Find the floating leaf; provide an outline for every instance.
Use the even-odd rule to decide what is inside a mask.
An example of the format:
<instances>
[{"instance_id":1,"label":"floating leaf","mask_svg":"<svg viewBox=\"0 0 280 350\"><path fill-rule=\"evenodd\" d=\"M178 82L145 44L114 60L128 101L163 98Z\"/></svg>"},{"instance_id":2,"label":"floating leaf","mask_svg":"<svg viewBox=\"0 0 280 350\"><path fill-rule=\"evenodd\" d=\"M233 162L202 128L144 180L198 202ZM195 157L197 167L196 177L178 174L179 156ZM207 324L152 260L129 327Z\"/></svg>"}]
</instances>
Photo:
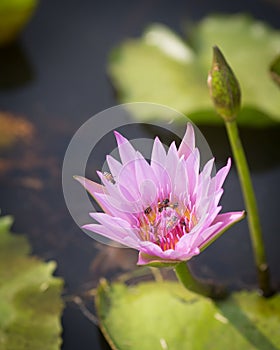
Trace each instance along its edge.
<instances>
[{"instance_id":1,"label":"floating leaf","mask_svg":"<svg viewBox=\"0 0 280 350\"><path fill-rule=\"evenodd\" d=\"M244 15L235 15L231 16L211 16L206 18L193 27L188 36L193 46L188 45L169 29L162 25L156 24L149 27L140 39L133 39L127 40L118 48L113 51L109 63L109 73L116 88L121 102L128 102L143 101L167 105L189 116L194 122L207 124L222 123L219 117L214 113L206 82L208 72L211 66L212 52L212 46L216 44L220 47L239 80L242 91L243 108L238 117L240 123L253 126L273 125L276 121L280 121L280 92L269 77L269 65L280 50L280 32L272 29L262 22L256 21ZM161 116L145 115L150 119Z\"/></svg>"},{"instance_id":2,"label":"floating leaf","mask_svg":"<svg viewBox=\"0 0 280 350\"><path fill-rule=\"evenodd\" d=\"M209 299L185 290L178 282L164 282L158 283L148 282L128 287L119 283L108 285L106 281L102 281L99 287L96 302L98 312L102 330L113 350L159 350L166 349L179 350L183 349L194 350L202 349L217 350L221 349L242 350L264 349L271 350L280 349L280 294L268 299L261 298L256 292L236 292L227 300L217 303Z\"/></svg>"},{"instance_id":3,"label":"floating leaf","mask_svg":"<svg viewBox=\"0 0 280 350\"><path fill-rule=\"evenodd\" d=\"M52 274L56 266L54 262L45 263L34 257L28 255L30 251L30 247L27 240L24 236L11 234L9 230L12 222L11 218L6 216L0 219L0 349L3 350L59 350L61 342L60 334L61 330L60 317L63 306L60 296L63 284L61 279L53 277Z\"/></svg>"}]
</instances>

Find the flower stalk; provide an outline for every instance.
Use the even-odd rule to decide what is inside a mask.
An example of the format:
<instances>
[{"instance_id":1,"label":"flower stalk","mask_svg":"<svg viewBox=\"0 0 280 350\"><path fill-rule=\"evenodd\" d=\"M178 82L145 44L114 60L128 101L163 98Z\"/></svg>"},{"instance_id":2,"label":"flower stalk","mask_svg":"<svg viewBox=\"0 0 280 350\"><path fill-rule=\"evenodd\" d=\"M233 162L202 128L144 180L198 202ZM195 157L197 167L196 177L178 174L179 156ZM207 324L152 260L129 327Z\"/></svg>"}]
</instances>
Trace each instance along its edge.
<instances>
[{"instance_id":1,"label":"flower stalk","mask_svg":"<svg viewBox=\"0 0 280 350\"><path fill-rule=\"evenodd\" d=\"M266 257L265 248L262 233L257 204L251 179L248 165L243 147L240 138L236 121L225 121L227 132L230 142L237 169L240 181L247 212L248 223L257 271L259 286L264 296L268 297L273 294L270 284L270 278L269 269Z\"/></svg>"},{"instance_id":2,"label":"flower stalk","mask_svg":"<svg viewBox=\"0 0 280 350\"><path fill-rule=\"evenodd\" d=\"M186 262L181 262L175 266L175 272L178 279L183 285L187 289L191 291L216 300L224 299L227 295L227 292L224 286L218 285L217 284L204 282L195 278L191 272Z\"/></svg>"},{"instance_id":3,"label":"flower stalk","mask_svg":"<svg viewBox=\"0 0 280 350\"><path fill-rule=\"evenodd\" d=\"M217 112L224 120L231 147L235 161L242 190L245 204L247 211L248 222L255 262L257 269L258 281L259 287L265 297L272 296L273 292L270 283L270 278L269 269L267 261L258 210L255 195L248 165L243 146L239 134L236 119L237 114L240 108L240 91L239 84L232 71L218 47L214 47L213 65L208 78L208 82L212 98ZM221 101L229 101L230 99L232 103L223 104L223 109L216 107L221 105ZM218 100L214 97L219 96Z\"/></svg>"}]
</instances>

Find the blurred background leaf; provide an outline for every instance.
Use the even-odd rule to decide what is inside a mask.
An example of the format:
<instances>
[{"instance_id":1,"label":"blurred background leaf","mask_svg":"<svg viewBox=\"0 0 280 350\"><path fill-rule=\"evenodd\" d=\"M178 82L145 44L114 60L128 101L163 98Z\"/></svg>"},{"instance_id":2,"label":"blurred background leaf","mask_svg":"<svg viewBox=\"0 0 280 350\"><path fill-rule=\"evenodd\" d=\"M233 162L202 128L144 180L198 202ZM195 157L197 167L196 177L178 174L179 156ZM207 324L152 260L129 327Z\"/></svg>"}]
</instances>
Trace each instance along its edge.
<instances>
[{"instance_id":1,"label":"blurred background leaf","mask_svg":"<svg viewBox=\"0 0 280 350\"><path fill-rule=\"evenodd\" d=\"M9 43L14 40L25 25L31 17L37 4L37 0L1 0L0 3L0 46L5 45Z\"/></svg>"},{"instance_id":2,"label":"blurred background leaf","mask_svg":"<svg viewBox=\"0 0 280 350\"><path fill-rule=\"evenodd\" d=\"M223 122L213 111L213 110L206 82L212 59L212 46L217 45L221 48L234 71L241 85L242 93L243 108L238 116L240 124L253 127L272 125L280 121L280 93L270 77L269 72L269 65L280 50L280 32L272 29L264 23L241 14L237 15L223 15L206 17L197 24L189 27L187 33L189 44L185 42L169 29L161 24L155 24L149 27L140 39L128 39L112 52L109 62L108 70L114 86L121 102L128 102L143 101L168 105L185 114L196 123L207 124L218 124ZM147 120L156 117L146 115Z\"/></svg>"},{"instance_id":3,"label":"blurred background leaf","mask_svg":"<svg viewBox=\"0 0 280 350\"><path fill-rule=\"evenodd\" d=\"M60 348L61 342L60 334L62 330L60 322L60 318L63 307L63 303L60 296L63 285L62 279L51 276L57 265L53 262L45 263L33 256L29 256L30 251L30 247L26 237L19 235L11 234L10 229L12 222L11 217L5 216L0 219L0 346L1 350L22 349L35 350L56 350Z\"/></svg>"},{"instance_id":4,"label":"blurred background leaf","mask_svg":"<svg viewBox=\"0 0 280 350\"><path fill-rule=\"evenodd\" d=\"M198 349L216 349L247 350L260 349L275 350L280 349L280 294L268 299L261 298L257 292L236 292L230 298L216 303L212 300L186 290L177 282L164 282L158 283L148 282L127 287L125 284L115 283L109 286L104 279L99 286L96 302L102 331L113 350L132 350L141 348L142 350L183 349L193 350Z\"/></svg>"}]
</instances>

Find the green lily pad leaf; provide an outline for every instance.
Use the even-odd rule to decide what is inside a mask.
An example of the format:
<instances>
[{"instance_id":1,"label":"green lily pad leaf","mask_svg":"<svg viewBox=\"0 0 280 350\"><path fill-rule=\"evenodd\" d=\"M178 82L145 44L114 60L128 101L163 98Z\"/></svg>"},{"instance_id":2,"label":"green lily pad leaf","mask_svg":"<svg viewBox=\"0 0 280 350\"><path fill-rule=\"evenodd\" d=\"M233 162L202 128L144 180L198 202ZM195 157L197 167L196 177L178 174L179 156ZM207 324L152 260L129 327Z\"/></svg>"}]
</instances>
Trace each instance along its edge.
<instances>
[{"instance_id":1,"label":"green lily pad leaf","mask_svg":"<svg viewBox=\"0 0 280 350\"><path fill-rule=\"evenodd\" d=\"M8 44L10 42L15 39L18 34L31 17L35 8L37 4L37 0L1 0L0 3L0 45Z\"/></svg>"},{"instance_id":2,"label":"green lily pad leaf","mask_svg":"<svg viewBox=\"0 0 280 350\"><path fill-rule=\"evenodd\" d=\"M236 292L228 299L218 303L184 289L178 282L163 282L159 283L147 282L129 287L120 283L108 285L106 281L102 281L98 289L96 304L102 330L112 349L117 350L157 350L168 349L177 350L186 349L191 350L210 349L217 350L221 349L242 350L264 349L271 350L280 349L280 295L276 295L268 299L261 298L256 292Z\"/></svg>"},{"instance_id":3,"label":"green lily pad leaf","mask_svg":"<svg viewBox=\"0 0 280 350\"><path fill-rule=\"evenodd\" d=\"M224 122L214 113L207 85L207 75L211 66L213 45L219 46L236 75L241 85L242 93L243 107L238 117L241 124L253 126L273 125L280 120L280 95L279 91L269 76L269 65L280 50L280 32L272 29L262 22L256 21L244 15L209 16L191 28L188 34L189 40L192 45L187 44L168 28L157 23L148 28L140 39L128 39L112 52L109 62L108 71L122 103L142 101L167 105L185 114L197 123L212 124ZM153 119L159 116L145 114L144 116L135 115L139 118Z\"/></svg>"},{"instance_id":4,"label":"green lily pad leaf","mask_svg":"<svg viewBox=\"0 0 280 350\"><path fill-rule=\"evenodd\" d=\"M25 236L12 234L9 232L12 221L11 217L7 217L0 218L0 346L1 350L34 350L57 350L60 348L61 340L60 336L61 330L60 318L63 306L60 296L63 284L62 279L51 276L56 266L54 262L45 263L33 256L29 256L30 250L30 246Z\"/></svg>"}]
</instances>

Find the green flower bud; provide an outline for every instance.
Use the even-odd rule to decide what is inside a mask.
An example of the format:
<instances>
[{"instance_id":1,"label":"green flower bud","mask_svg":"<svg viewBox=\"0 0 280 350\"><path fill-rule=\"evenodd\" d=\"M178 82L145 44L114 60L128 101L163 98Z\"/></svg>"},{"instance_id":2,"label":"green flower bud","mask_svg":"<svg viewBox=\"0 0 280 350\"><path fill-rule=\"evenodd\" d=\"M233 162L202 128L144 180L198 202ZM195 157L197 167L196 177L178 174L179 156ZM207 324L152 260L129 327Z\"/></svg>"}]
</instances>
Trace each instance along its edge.
<instances>
[{"instance_id":1,"label":"green flower bud","mask_svg":"<svg viewBox=\"0 0 280 350\"><path fill-rule=\"evenodd\" d=\"M275 60L274 60L270 66L270 73L272 78L280 88L280 55L278 55Z\"/></svg>"},{"instance_id":2,"label":"green flower bud","mask_svg":"<svg viewBox=\"0 0 280 350\"><path fill-rule=\"evenodd\" d=\"M208 84L211 96L216 110L219 115L226 121L231 121L235 119L238 112L240 108L241 100L241 93L239 84L232 70L226 61L223 55L216 45L213 49L213 60L212 67L209 73L208 78Z\"/></svg>"}]
</instances>

